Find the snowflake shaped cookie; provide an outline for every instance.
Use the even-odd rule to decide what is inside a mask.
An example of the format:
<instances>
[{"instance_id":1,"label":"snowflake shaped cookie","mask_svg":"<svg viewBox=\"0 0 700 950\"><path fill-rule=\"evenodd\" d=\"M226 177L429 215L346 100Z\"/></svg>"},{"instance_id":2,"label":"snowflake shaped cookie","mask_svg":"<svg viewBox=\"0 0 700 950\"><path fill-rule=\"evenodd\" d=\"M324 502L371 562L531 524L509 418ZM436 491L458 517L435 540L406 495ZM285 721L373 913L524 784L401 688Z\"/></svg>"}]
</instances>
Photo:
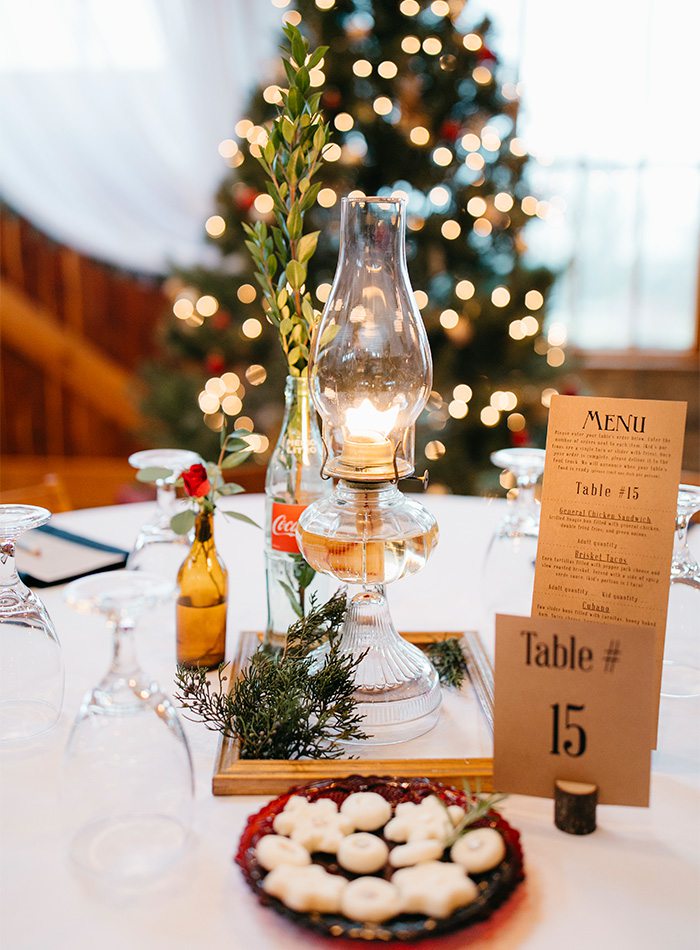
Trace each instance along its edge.
<instances>
[{"instance_id":1,"label":"snowflake shaped cookie","mask_svg":"<svg viewBox=\"0 0 700 950\"><path fill-rule=\"evenodd\" d=\"M386 824L384 831L385 837L389 840L402 843L426 840L446 841L453 831L451 818L442 802L435 796L430 796L419 803L408 802L397 805L395 812L395 817Z\"/></svg>"},{"instance_id":2,"label":"snowflake shaped cookie","mask_svg":"<svg viewBox=\"0 0 700 950\"><path fill-rule=\"evenodd\" d=\"M341 906L341 897L349 882L343 877L329 873L319 865L312 864L307 866L280 865L268 873L262 884L264 890L270 895L279 899L290 909L300 912L338 913Z\"/></svg>"},{"instance_id":3,"label":"snowflake shaped cookie","mask_svg":"<svg viewBox=\"0 0 700 950\"><path fill-rule=\"evenodd\" d=\"M402 912L423 914L435 918L444 918L449 916L456 910L471 903L478 896L479 890L474 881L467 877L461 866L448 862L429 861L409 867L401 868L393 874L392 883L399 889Z\"/></svg>"},{"instance_id":4,"label":"snowflake shaped cookie","mask_svg":"<svg viewBox=\"0 0 700 950\"><path fill-rule=\"evenodd\" d=\"M339 814L336 803L329 799L321 799L311 802L294 795L286 804L284 810L275 817L273 827L276 833L287 836L311 852L336 853L341 842L346 836L354 831L354 823L346 816Z\"/></svg>"}]
</instances>

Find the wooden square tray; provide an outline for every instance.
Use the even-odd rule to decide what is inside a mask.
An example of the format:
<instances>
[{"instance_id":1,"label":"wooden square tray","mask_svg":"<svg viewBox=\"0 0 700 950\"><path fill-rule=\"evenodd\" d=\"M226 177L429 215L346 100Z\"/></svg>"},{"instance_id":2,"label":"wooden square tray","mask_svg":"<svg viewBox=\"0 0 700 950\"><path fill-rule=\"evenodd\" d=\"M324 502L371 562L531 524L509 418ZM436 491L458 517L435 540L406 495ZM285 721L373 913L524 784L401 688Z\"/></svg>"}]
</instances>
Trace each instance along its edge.
<instances>
[{"instance_id":1,"label":"wooden square tray","mask_svg":"<svg viewBox=\"0 0 700 950\"><path fill-rule=\"evenodd\" d=\"M299 760L257 760L240 758L238 743L231 738L222 738L219 743L212 783L213 795L279 795L298 785L327 778L338 778L354 774L398 775L408 777L423 777L460 786L465 779L472 785L478 782L481 790L485 792L492 791L493 761L490 757L432 757L410 758L405 757ZM232 668L231 681L235 680L260 642L261 634L246 630L241 635ZM422 648L431 643L455 637L465 638L464 632L411 632L402 634L408 641ZM461 691L471 694L472 686L466 679ZM387 752L397 746L386 746Z\"/></svg>"}]
</instances>

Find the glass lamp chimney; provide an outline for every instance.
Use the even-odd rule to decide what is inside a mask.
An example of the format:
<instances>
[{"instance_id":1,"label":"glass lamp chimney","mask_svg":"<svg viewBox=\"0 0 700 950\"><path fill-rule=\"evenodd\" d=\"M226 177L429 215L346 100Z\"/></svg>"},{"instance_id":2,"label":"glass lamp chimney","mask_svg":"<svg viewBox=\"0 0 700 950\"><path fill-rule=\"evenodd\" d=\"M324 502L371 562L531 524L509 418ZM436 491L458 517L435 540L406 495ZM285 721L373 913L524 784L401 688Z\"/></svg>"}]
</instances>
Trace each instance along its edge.
<instances>
[{"instance_id":1,"label":"glass lamp chimney","mask_svg":"<svg viewBox=\"0 0 700 950\"><path fill-rule=\"evenodd\" d=\"M356 481L381 481L408 476L414 471L414 425L427 400L432 386L432 362L426 333L410 284L405 259L405 199L392 197L342 198L341 223L341 249L334 282L312 345L309 370L312 397L323 423L323 436L327 454L325 474Z\"/></svg>"}]
</instances>

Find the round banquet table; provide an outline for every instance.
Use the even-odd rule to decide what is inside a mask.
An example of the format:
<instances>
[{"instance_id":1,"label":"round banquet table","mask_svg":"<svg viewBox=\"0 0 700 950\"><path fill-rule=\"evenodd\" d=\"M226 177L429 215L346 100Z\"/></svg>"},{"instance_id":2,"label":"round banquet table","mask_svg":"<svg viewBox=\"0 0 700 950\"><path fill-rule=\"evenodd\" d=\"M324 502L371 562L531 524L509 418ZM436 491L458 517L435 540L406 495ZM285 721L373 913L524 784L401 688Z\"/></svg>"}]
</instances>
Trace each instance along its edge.
<instances>
[{"instance_id":1,"label":"round banquet table","mask_svg":"<svg viewBox=\"0 0 700 950\"><path fill-rule=\"evenodd\" d=\"M199 724L185 723L197 776L195 826L191 848L176 868L137 894L105 893L71 873L61 826L59 792L62 753L82 695L106 672L110 653L109 637L100 617L77 615L64 605L60 586L39 591L54 619L64 650L67 677L64 707L58 726L40 742L0 751L2 801L0 805L0 946L6 950L32 950L36 948L170 950L274 950L348 944L312 936L259 905L232 859L247 816L268 800L261 797L212 797L210 784L218 737ZM698 740L698 700L662 700L659 750L654 755L650 809L599 806L597 832L584 838L569 836L554 828L552 801L513 795L501 806L505 816L522 834L527 878L509 902L481 925L421 946L549 950L568 948L697 948L700 944L700 746ZM503 512L504 501L429 495L423 499L439 520L441 539L435 554L420 574L391 587L393 615L399 628L447 630L483 628L479 572L490 534ZM229 656L241 629L260 629L265 617L262 532L218 515L217 541L230 573ZM130 548L140 525L153 513L149 503L64 513L51 523L111 544ZM174 631L170 614L142 622L137 642L143 667L168 688L174 675ZM263 496L237 496L234 507L262 522ZM693 532L697 552L700 529Z\"/></svg>"}]
</instances>

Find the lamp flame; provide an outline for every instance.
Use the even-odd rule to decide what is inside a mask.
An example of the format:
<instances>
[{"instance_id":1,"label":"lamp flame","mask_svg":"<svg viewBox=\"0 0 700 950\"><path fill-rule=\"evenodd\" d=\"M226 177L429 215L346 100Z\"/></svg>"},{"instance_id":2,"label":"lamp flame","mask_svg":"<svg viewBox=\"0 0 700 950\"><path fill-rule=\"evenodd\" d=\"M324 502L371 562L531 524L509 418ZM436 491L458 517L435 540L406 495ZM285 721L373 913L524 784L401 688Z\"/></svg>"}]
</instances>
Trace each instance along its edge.
<instances>
[{"instance_id":1,"label":"lamp flame","mask_svg":"<svg viewBox=\"0 0 700 950\"><path fill-rule=\"evenodd\" d=\"M350 436L363 435L379 435L385 440L389 433L395 426L397 417L400 411L400 406L395 405L386 410L378 410L366 397L358 406L349 408L345 412L345 428Z\"/></svg>"}]
</instances>

